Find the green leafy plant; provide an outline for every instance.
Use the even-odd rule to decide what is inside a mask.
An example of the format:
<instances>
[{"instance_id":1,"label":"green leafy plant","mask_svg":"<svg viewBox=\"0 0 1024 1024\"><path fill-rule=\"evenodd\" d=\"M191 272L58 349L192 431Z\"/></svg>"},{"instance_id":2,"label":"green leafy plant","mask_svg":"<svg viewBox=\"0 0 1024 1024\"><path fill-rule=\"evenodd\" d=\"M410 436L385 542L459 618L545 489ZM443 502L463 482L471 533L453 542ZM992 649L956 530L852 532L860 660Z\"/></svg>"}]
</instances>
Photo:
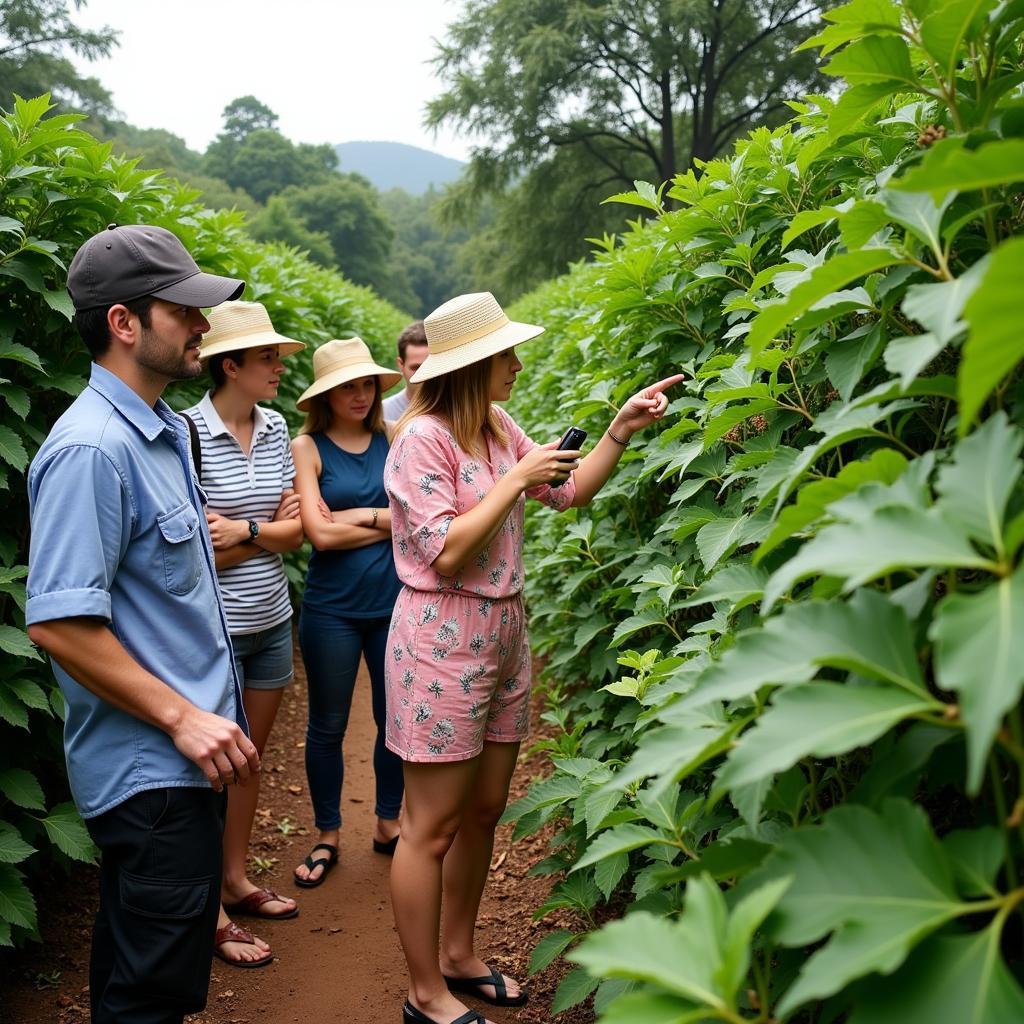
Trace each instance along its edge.
<instances>
[{"instance_id":1,"label":"green leafy plant","mask_svg":"<svg viewBox=\"0 0 1024 1024\"><path fill-rule=\"evenodd\" d=\"M637 386L679 369L686 374L662 426L627 450L618 474L594 506L558 517L531 510L528 526L531 632L559 698L548 718L572 735L573 757L552 756L552 772L506 812L520 834L556 825L547 871L559 877L548 906L574 911L575 926L551 935L534 955L537 970L563 955L577 964L553 1009L593 996L602 1022L773 1021L1016 1021L1024 1012L1024 723L1024 610L1020 278L1024 273L1022 4L855 0L831 11L812 41L844 88L835 95L806 97L787 126L753 131L730 156L675 178L664 191L644 182L619 199L658 215L620 237L595 240L595 258L518 302L512 315L547 326L551 342L524 349L530 392L514 411L539 441L560 435L567 412L594 432Z\"/></svg>"}]
</instances>

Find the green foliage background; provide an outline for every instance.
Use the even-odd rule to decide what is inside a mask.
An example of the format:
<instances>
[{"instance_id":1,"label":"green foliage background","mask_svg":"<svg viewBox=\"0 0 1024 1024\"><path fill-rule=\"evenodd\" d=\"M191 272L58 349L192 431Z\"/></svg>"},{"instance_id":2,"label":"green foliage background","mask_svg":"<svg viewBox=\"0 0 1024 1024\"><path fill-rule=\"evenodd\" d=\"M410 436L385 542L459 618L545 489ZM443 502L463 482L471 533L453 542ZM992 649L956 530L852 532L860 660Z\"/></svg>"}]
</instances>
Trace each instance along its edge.
<instances>
[{"instance_id":1,"label":"green foliage background","mask_svg":"<svg viewBox=\"0 0 1024 1024\"><path fill-rule=\"evenodd\" d=\"M1023 3L856 0L832 11L814 41L843 87L837 97L810 96L785 128L756 130L727 156L676 178L665 193L644 182L618 200L657 214L657 221L601 243L594 260L518 302L511 315L548 326L546 335L522 349L526 367L514 411L538 441L557 437L571 418L597 434L620 402L645 383L684 369L664 424L625 454L620 471L592 508L560 517L531 512L527 582L534 645L547 657L552 774L507 812L520 836L553 822L552 855L537 869L558 879L539 916L571 909L576 925L547 937L534 952L535 971L564 954L577 965L557 993L555 1012L595 994L605 1024L768 1021L1009 1023L1024 1018L1024 830L1024 595L1020 283L1024 273Z\"/></svg>"},{"instance_id":2,"label":"green foliage background","mask_svg":"<svg viewBox=\"0 0 1024 1024\"><path fill-rule=\"evenodd\" d=\"M366 289L314 264L283 244L257 244L245 234L242 213L207 210L195 202L196 193L111 154L111 148L76 128L77 115L47 116L48 97L16 102L13 112L0 118L0 523L0 644L4 668L0 682L0 947L37 936L36 910L30 887L57 863L93 859L91 843L68 798L61 741L62 701L48 665L41 660L23 630L29 517L23 471L55 420L84 385L90 360L70 322L71 304L64 288L67 264L80 243L110 222L159 224L174 230L205 269L246 279L245 298L265 303L278 330L307 342L310 348L289 360L278 403L294 430L302 422L293 402L311 379L312 348L326 339L358 333L384 362L393 359L394 340L408 318ZM172 389L166 397L180 409L202 393L198 383Z\"/></svg>"}]
</instances>

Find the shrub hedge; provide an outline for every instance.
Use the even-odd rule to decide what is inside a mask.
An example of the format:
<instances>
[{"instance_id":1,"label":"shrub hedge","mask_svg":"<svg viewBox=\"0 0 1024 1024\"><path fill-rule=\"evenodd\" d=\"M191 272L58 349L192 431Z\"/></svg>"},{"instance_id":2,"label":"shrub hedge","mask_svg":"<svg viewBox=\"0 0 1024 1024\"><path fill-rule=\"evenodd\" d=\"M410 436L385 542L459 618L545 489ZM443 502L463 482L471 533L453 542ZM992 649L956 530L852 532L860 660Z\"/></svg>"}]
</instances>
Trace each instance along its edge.
<instances>
[{"instance_id":1,"label":"shrub hedge","mask_svg":"<svg viewBox=\"0 0 1024 1024\"><path fill-rule=\"evenodd\" d=\"M599 432L619 402L642 384L682 368L687 374L660 429L634 442L616 479L591 508L560 517L531 511L527 583L534 645L546 657L552 772L506 813L520 836L554 823L551 855L539 869L558 878L540 915L569 907L579 925L547 936L533 953L534 971L563 955L579 966L564 979L555 1012L592 994L604 1024L722 1021L978 1022L1006 1024L1024 1019L1024 725L1019 704L1024 677L1024 490L1021 486L1024 239L1024 72L1021 0L855 0L831 11L814 41L842 86L835 96L809 96L786 127L754 132L729 155L676 178L665 191L645 183L619 198L654 215L621 238L596 239L596 258L517 303L512 315L548 325L548 334L523 349L526 371L514 411L538 440L554 438L573 420Z\"/></svg>"}]
</instances>

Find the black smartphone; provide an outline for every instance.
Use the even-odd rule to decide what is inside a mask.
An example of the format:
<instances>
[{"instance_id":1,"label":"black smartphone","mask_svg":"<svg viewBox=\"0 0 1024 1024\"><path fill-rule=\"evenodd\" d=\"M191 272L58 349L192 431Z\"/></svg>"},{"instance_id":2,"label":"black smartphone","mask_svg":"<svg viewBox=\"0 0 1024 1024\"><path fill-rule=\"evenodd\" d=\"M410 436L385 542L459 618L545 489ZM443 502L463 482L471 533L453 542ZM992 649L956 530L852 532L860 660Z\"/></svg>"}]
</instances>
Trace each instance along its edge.
<instances>
[{"instance_id":1,"label":"black smartphone","mask_svg":"<svg viewBox=\"0 0 1024 1024\"><path fill-rule=\"evenodd\" d=\"M556 450L580 450L588 432L572 425L564 434L559 443ZM561 486L561 482L551 483L552 488Z\"/></svg>"},{"instance_id":2,"label":"black smartphone","mask_svg":"<svg viewBox=\"0 0 1024 1024\"><path fill-rule=\"evenodd\" d=\"M559 443L556 450L580 450L588 432L572 425L565 433Z\"/></svg>"}]
</instances>

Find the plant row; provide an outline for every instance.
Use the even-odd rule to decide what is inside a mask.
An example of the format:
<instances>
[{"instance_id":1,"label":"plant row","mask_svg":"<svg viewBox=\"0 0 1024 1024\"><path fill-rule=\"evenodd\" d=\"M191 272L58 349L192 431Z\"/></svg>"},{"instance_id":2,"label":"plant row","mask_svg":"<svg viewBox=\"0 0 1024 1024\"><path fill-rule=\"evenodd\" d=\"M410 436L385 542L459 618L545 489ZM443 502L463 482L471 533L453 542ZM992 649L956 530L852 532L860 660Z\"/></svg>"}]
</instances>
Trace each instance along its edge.
<instances>
[{"instance_id":1,"label":"plant row","mask_svg":"<svg viewBox=\"0 0 1024 1024\"><path fill-rule=\"evenodd\" d=\"M576 924L544 939L534 952L534 971L564 955L578 966L561 984L555 1012L595 995L604 1024L680 1024L699 1021L1006 1022L1024 1020L1024 733L1020 705L1024 673L1024 489L1021 485L1024 234L1024 2L855 0L831 11L814 40L840 88L797 105L789 125L754 132L726 159L711 161L660 189L645 183L617 198L651 215L622 237L595 240L596 258L517 303L514 316L546 325L549 333L522 350L527 374L516 414L538 440L559 436L566 416L599 433L619 403L643 384L681 369L686 375L658 432L634 441L617 476L592 508L560 516L530 512L527 585L534 645L545 659L552 772L506 813L520 836L548 828L552 854L538 869L557 878L540 916L570 910Z\"/></svg>"}]
</instances>

